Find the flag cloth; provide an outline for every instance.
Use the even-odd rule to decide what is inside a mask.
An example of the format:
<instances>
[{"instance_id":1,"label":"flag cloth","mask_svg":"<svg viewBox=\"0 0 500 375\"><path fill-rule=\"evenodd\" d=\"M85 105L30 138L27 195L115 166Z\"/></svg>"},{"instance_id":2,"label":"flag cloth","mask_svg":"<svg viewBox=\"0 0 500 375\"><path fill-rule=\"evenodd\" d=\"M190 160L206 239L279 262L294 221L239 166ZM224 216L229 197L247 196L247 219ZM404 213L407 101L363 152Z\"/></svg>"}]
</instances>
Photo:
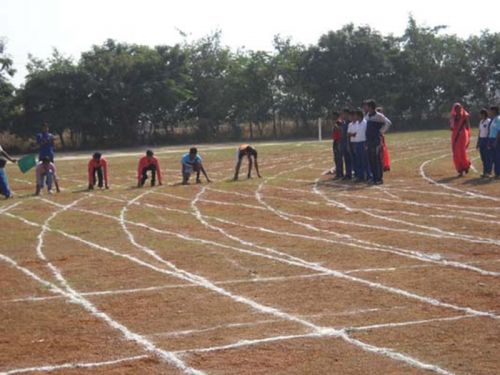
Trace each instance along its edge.
<instances>
[{"instance_id":1,"label":"flag cloth","mask_svg":"<svg viewBox=\"0 0 500 375\"><path fill-rule=\"evenodd\" d=\"M17 165L18 163L19 168L22 173L26 173L28 171L32 168L36 166L37 162L36 161L36 156L35 154L31 154L25 156L18 160Z\"/></svg>"}]
</instances>

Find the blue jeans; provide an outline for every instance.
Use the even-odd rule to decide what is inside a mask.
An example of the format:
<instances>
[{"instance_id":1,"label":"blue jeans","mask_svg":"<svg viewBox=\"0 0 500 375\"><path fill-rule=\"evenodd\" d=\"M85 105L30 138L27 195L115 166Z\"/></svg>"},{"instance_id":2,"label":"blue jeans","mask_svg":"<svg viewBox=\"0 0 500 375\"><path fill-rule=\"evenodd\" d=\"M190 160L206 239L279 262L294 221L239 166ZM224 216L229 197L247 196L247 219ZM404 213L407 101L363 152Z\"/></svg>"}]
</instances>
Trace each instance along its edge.
<instances>
[{"instance_id":1,"label":"blue jeans","mask_svg":"<svg viewBox=\"0 0 500 375\"><path fill-rule=\"evenodd\" d=\"M489 139L487 138L479 138L479 142L478 143L481 160L483 164L483 174L491 174L493 161L493 157L492 153L488 148Z\"/></svg>"},{"instance_id":2,"label":"blue jeans","mask_svg":"<svg viewBox=\"0 0 500 375\"><path fill-rule=\"evenodd\" d=\"M4 196L8 198L11 196L11 192L9 188L8 180L7 175L4 168L0 168L0 193L4 195Z\"/></svg>"},{"instance_id":3,"label":"blue jeans","mask_svg":"<svg viewBox=\"0 0 500 375\"><path fill-rule=\"evenodd\" d=\"M42 189L43 189L45 183L47 187L47 190L50 191L52 190L53 178L53 174L50 172L49 172L41 175L41 178L39 182L38 180L38 184L41 190Z\"/></svg>"},{"instance_id":4,"label":"blue jeans","mask_svg":"<svg viewBox=\"0 0 500 375\"><path fill-rule=\"evenodd\" d=\"M365 146L365 142L352 142L354 151L356 167L355 166L356 174L357 178L364 180L369 177L368 164L368 159L366 150Z\"/></svg>"}]
</instances>

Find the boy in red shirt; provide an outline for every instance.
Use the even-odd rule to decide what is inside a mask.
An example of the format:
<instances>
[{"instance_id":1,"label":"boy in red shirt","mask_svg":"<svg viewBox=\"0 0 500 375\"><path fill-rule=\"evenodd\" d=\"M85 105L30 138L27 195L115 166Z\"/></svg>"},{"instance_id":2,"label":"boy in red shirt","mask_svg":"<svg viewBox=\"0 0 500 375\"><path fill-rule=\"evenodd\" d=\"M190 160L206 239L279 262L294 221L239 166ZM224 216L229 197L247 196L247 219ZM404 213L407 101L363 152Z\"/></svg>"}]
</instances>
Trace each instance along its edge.
<instances>
[{"instance_id":1,"label":"boy in red shirt","mask_svg":"<svg viewBox=\"0 0 500 375\"><path fill-rule=\"evenodd\" d=\"M139 160L137 177L138 181L138 187L142 187L147 179L148 178L147 173L149 170L151 173L151 186L155 186L156 176L157 174L158 178L159 185L162 185L161 169L158 160L154 155L153 150L147 150L146 155Z\"/></svg>"},{"instance_id":2,"label":"boy in red shirt","mask_svg":"<svg viewBox=\"0 0 500 375\"><path fill-rule=\"evenodd\" d=\"M102 157L101 153L97 152L93 154L93 156L88 163L88 189L93 190L97 180L98 185L99 189L103 187L103 182L106 189L109 189L108 180L108 176L107 161Z\"/></svg>"},{"instance_id":3,"label":"boy in red shirt","mask_svg":"<svg viewBox=\"0 0 500 375\"><path fill-rule=\"evenodd\" d=\"M342 135L342 133L340 125L342 121L337 112L333 112L331 115L331 120L333 121L332 138L333 142L332 146L335 168L335 178L338 179L343 177L343 171L341 151L340 146Z\"/></svg>"}]
</instances>

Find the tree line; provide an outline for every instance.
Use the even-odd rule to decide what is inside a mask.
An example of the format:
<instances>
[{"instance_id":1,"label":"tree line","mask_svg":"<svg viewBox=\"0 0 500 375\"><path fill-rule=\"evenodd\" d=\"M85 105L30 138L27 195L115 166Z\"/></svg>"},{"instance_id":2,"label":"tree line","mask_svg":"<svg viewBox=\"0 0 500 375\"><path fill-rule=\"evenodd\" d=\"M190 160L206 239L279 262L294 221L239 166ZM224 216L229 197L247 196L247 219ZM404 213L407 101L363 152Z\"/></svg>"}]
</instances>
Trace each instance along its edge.
<instances>
[{"instance_id":1,"label":"tree line","mask_svg":"<svg viewBox=\"0 0 500 375\"><path fill-rule=\"evenodd\" d=\"M0 131L7 131L20 137L32 137L42 122L48 123L63 145L69 147L134 145L141 143L213 140L314 135L313 121L343 107L358 107L366 97L376 98L399 129L414 129L441 126L453 102L459 101L473 110L498 101L500 96L500 34L487 31L465 39L445 33L445 26L427 27L419 25L411 16L402 36L384 35L367 26L347 25L336 31L331 31L321 36L316 44L307 46L279 36L274 38L274 51L232 50L222 45L220 31L200 39L171 46L165 45L151 47L108 40L82 53L78 60L64 56L55 50L50 58L43 60L31 56L27 66L28 74L23 85L17 88L9 81L14 72L4 44L0 41Z\"/></svg>"}]
</instances>

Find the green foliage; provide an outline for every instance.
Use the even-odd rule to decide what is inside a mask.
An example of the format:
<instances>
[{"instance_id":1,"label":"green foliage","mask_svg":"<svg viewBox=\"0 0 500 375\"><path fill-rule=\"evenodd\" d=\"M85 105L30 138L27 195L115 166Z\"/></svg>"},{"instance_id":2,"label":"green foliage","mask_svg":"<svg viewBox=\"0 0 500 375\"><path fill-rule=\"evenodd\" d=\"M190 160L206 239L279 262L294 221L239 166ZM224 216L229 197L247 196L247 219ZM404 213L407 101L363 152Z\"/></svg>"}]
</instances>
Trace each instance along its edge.
<instances>
[{"instance_id":1,"label":"green foliage","mask_svg":"<svg viewBox=\"0 0 500 375\"><path fill-rule=\"evenodd\" d=\"M11 59L4 53L4 43L0 42L0 121L19 136L32 136L42 121L50 122L51 130L60 135L61 142L67 141L69 133L72 145L96 144L109 146L173 140L181 130L198 140L219 140L223 130L231 129L234 140L242 136L243 126L249 126L250 136L264 137L264 125L273 123L273 136L278 137L277 123L284 119L295 124L295 134L309 135L311 122L329 111L347 106L358 107L364 98L375 98L400 127L423 126L432 119L440 119L455 101L461 101L473 110L499 100L500 76L500 33L485 32L465 39L443 33L444 26L421 27L411 16L403 36L384 36L367 26L357 27L351 24L322 35L315 45L304 46L277 35L274 40L274 52L231 50L221 44L221 32L216 32L193 42L180 45L151 47L117 42L110 40L83 53L78 61L62 56L57 50L45 61L30 57L25 85L16 91L8 79L13 73Z\"/></svg>"}]
</instances>

